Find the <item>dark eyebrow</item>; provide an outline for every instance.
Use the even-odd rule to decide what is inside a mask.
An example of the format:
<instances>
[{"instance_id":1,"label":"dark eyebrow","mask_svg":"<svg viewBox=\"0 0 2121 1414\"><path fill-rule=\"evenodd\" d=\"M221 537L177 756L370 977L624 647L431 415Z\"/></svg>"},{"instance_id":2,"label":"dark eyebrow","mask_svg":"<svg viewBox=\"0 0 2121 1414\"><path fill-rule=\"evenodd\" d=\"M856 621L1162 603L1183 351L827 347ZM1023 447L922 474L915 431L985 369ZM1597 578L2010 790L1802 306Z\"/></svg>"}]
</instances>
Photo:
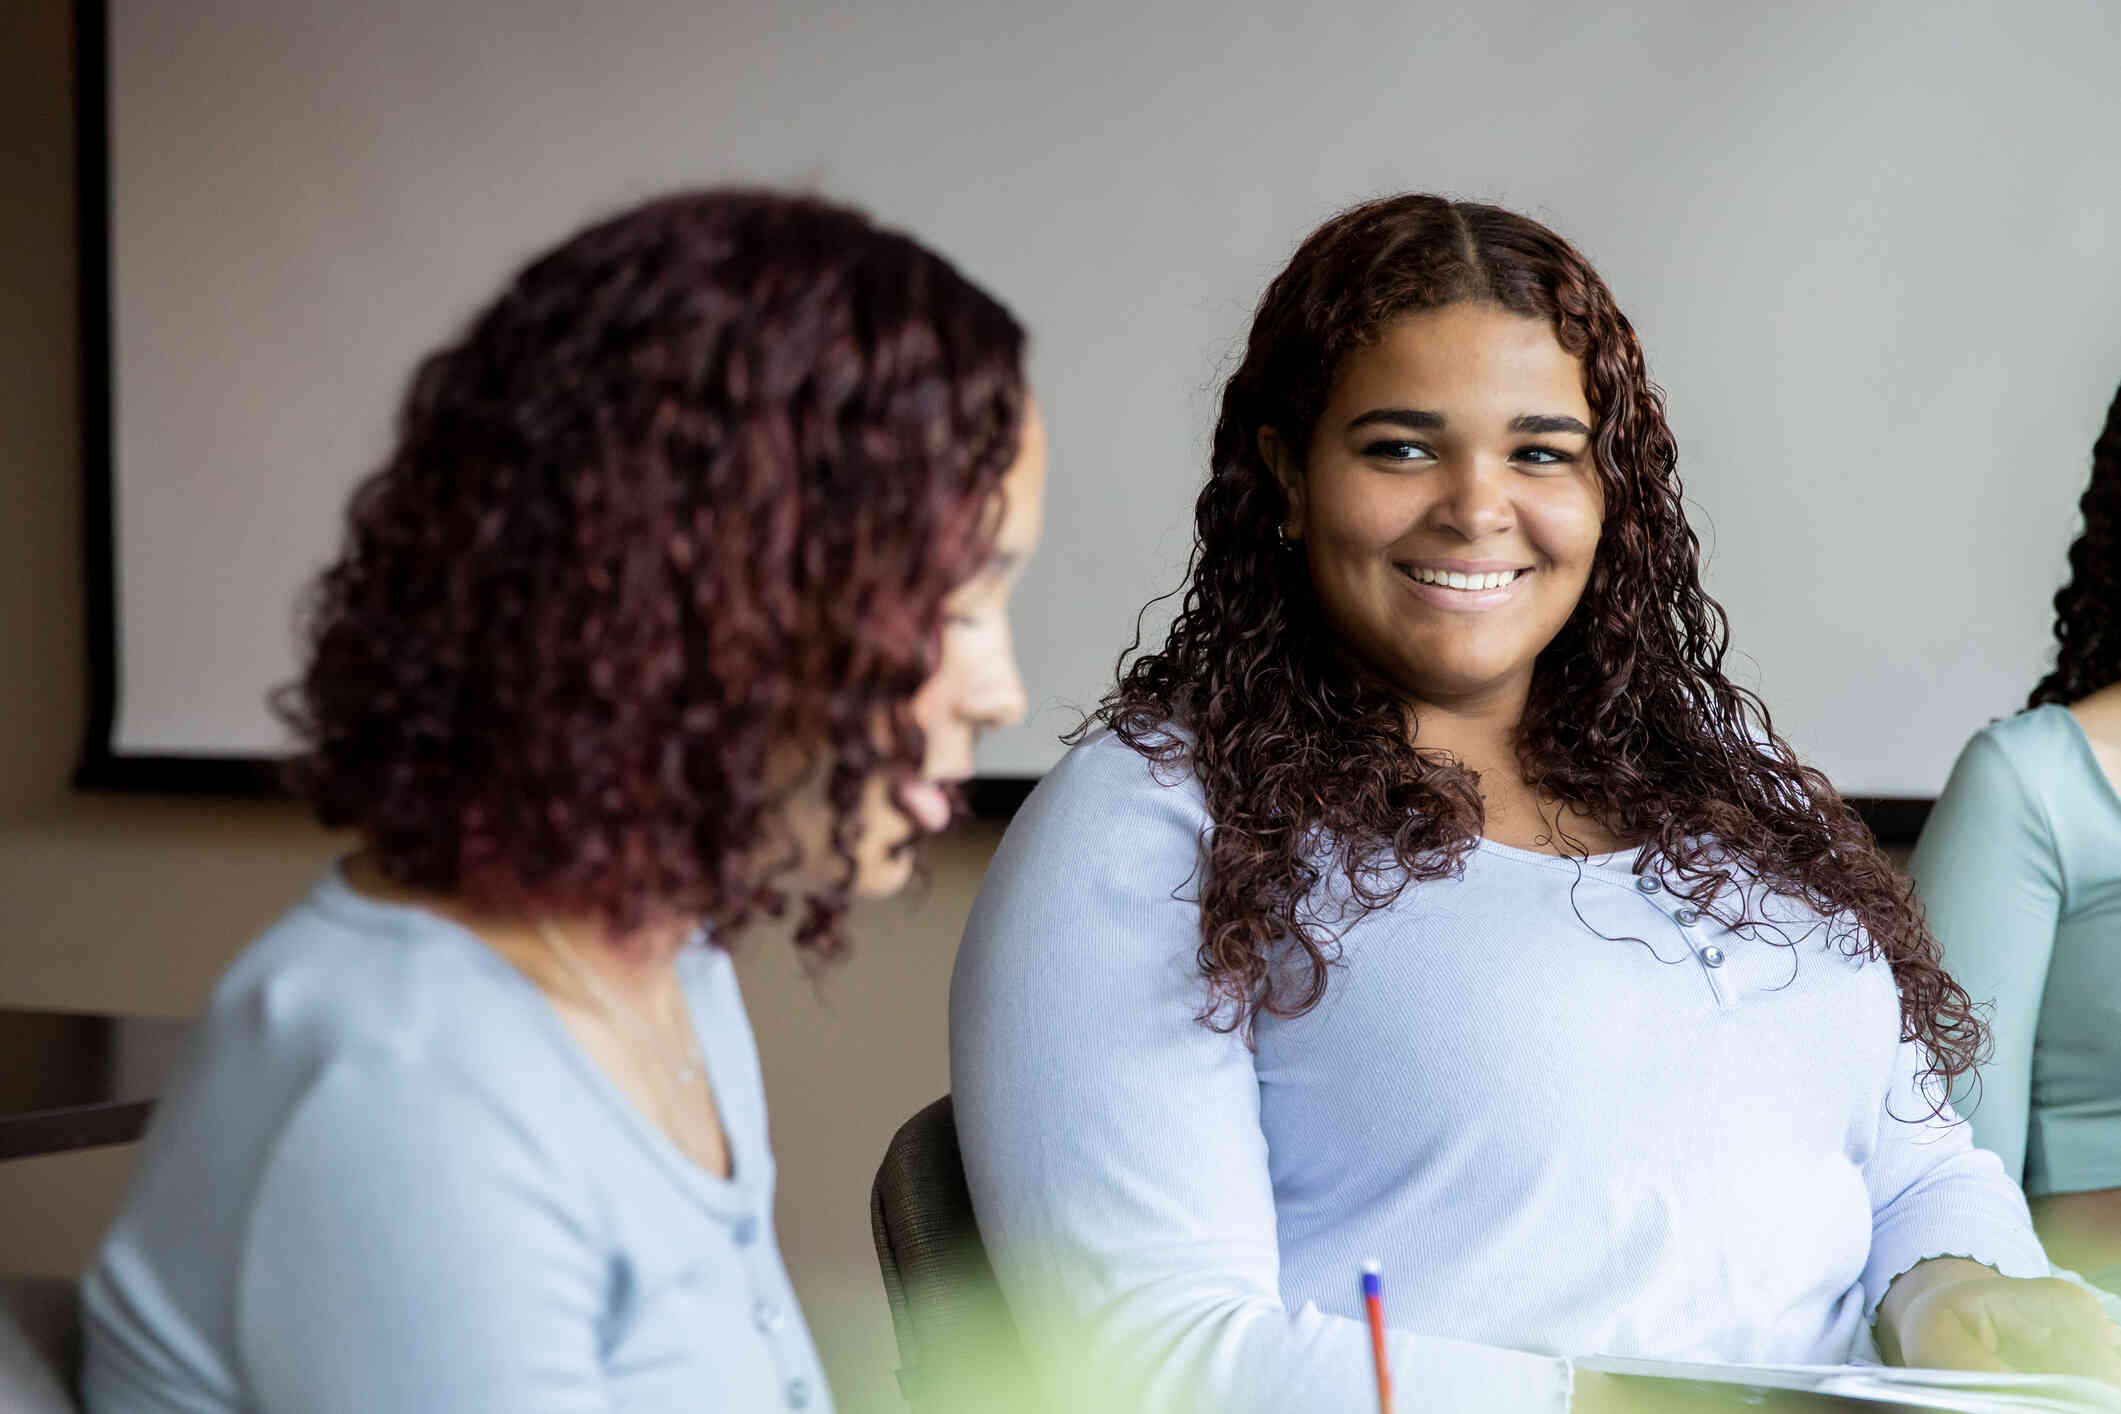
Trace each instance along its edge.
<instances>
[{"instance_id":1,"label":"dark eyebrow","mask_svg":"<svg viewBox=\"0 0 2121 1414\"><path fill-rule=\"evenodd\" d=\"M1442 414L1426 410L1398 408L1378 408L1367 411L1352 419L1347 425L1348 431L1374 424L1387 423L1420 430L1437 430L1447 425Z\"/></svg>"},{"instance_id":2,"label":"dark eyebrow","mask_svg":"<svg viewBox=\"0 0 2121 1414\"><path fill-rule=\"evenodd\" d=\"M1570 433L1590 436L1590 428L1574 416L1525 414L1517 417L1509 424L1509 431L1532 434L1545 434Z\"/></svg>"}]
</instances>

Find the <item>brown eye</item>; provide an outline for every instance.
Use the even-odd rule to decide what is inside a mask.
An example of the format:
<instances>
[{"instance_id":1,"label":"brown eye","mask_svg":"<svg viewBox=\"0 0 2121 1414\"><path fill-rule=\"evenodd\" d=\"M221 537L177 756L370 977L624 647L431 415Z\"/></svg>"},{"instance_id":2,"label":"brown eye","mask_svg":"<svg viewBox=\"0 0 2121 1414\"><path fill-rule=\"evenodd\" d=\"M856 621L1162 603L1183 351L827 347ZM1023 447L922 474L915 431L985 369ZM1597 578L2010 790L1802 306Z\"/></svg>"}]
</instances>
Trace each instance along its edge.
<instances>
[{"instance_id":1,"label":"brown eye","mask_svg":"<svg viewBox=\"0 0 2121 1414\"><path fill-rule=\"evenodd\" d=\"M1369 458L1391 461L1412 461L1433 459L1429 449L1419 443L1398 439L1374 441L1363 448L1362 455Z\"/></svg>"}]
</instances>

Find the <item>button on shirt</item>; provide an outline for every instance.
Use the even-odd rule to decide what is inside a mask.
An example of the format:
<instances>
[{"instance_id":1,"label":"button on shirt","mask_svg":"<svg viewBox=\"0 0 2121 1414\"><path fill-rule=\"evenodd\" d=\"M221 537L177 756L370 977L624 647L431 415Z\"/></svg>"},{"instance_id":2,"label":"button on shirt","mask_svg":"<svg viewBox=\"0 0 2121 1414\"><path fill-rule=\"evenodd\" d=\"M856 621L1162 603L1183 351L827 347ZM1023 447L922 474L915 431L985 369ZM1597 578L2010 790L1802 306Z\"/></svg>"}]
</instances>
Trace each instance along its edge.
<instances>
[{"instance_id":1,"label":"button on shirt","mask_svg":"<svg viewBox=\"0 0 2121 1414\"><path fill-rule=\"evenodd\" d=\"M85 1284L87 1406L98 1413L429 1410L437 1414L620 1414L624 1411L832 1410L832 1401L772 1235L774 1172L755 1048L727 956L700 943L680 955L679 972L730 1142L733 1177L708 1174L654 1128L586 1055L537 989L479 940L424 910L379 903L348 888L336 870L236 962L217 990L187 1076L161 1104L125 1205Z\"/></svg>"},{"instance_id":2,"label":"button on shirt","mask_svg":"<svg viewBox=\"0 0 2121 1414\"><path fill-rule=\"evenodd\" d=\"M1903 1043L1890 968L1842 955L1840 937L1800 903L1753 888L1763 925L1733 932L1687 897L1693 885L1630 853L1570 861L1478 841L1459 878L1417 884L1347 929L1321 1004L1301 1018L1258 1017L1252 1039L1200 1025L1198 842L1211 825L1197 781L1163 781L1119 739L1097 735L1047 776L1011 824L970 919L952 984L952 1085L971 1194L995 1269L1059 1408L1143 1400L1156 1410L1343 1411L1375 1402L1358 1280L1366 1257L1383 1260L1395 1380L1434 1408L1515 1413L1566 1409L1570 1355L1608 1354L1709 1361L1845 1362L1893 1277L1934 1254L1967 1254L2016 1276L2048 1272L2019 1193L1961 1125L1932 1117L1919 1049Z\"/></svg>"}]
</instances>

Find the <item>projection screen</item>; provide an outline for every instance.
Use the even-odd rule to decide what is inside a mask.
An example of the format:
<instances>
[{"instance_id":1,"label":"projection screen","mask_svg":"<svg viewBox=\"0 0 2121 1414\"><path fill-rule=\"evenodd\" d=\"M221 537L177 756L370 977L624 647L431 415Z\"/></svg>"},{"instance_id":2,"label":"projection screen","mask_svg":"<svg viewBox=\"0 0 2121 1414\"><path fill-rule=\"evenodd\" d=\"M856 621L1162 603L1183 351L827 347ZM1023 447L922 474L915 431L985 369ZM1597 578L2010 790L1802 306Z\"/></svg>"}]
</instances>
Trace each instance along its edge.
<instances>
[{"instance_id":1,"label":"projection screen","mask_svg":"<svg viewBox=\"0 0 2121 1414\"><path fill-rule=\"evenodd\" d=\"M1855 796L1932 797L1968 732L2018 707L2041 668L2090 445L2121 367L2121 92L2110 82L2121 11L2099 3L1713 6L1690 3L1421 5L1389 0L1240 10L1205 0L812 4L630 0L351 6L320 0L112 0L89 11L84 100L92 512L107 517L96 727L84 776L104 783L250 780L286 743L264 699L295 671L294 602L334 546L347 489L383 456L402 381L523 260L587 220L672 186L767 181L849 199L933 242L1015 307L1031 329L1053 455L1047 543L1020 590L1015 628L1034 711L984 743L981 770L997 780L1037 776L1060 756L1058 737L1102 693L1143 604L1179 582L1215 399L1264 283L1310 226L1357 198L1414 188L1501 202L1550 221L1596 261L1636 323L1668 400L1710 588L1731 614L1735 676L1761 692L1795 745Z\"/></svg>"}]
</instances>

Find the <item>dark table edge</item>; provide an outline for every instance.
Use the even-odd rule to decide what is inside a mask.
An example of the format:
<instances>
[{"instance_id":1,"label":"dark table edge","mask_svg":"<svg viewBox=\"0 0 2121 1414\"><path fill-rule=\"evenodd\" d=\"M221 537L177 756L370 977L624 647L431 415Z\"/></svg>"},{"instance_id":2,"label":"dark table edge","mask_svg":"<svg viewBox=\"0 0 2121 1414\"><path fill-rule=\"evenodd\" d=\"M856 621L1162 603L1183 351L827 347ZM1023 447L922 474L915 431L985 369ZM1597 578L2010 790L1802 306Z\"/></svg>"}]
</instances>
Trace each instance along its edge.
<instances>
[{"instance_id":1,"label":"dark table edge","mask_svg":"<svg viewBox=\"0 0 2121 1414\"><path fill-rule=\"evenodd\" d=\"M142 1137L154 1107L154 1100L125 1100L29 1111L0 1117L0 1162L74 1150L130 1143Z\"/></svg>"}]
</instances>

